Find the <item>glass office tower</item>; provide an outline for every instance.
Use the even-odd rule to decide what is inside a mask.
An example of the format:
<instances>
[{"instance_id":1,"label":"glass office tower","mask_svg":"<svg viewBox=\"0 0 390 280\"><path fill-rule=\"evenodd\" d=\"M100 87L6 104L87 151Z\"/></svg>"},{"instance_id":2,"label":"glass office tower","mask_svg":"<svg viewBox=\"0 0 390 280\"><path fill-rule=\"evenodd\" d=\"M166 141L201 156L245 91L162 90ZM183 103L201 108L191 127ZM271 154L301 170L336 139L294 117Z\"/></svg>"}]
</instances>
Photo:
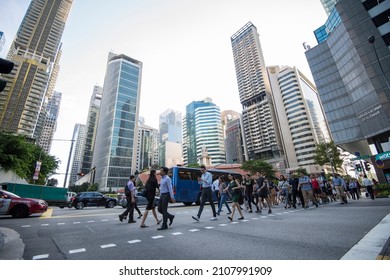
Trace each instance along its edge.
<instances>
[{"instance_id":1,"label":"glass office tower","mask_svg":"<svg viewBox=\"0 0 390 280\"><path fill-rule=\"evenodd\" d=\"M137 139L139 114L140 91L142 71L142 62L138 61L123 54L117 55L110 53L109 56L104 84L95 145L93 156L92 166L96 167L95 183L99 183L99 190L116 190L125 186L131 174L134 174L136 169L137 145Z\"/></svg>"}]
</instances>

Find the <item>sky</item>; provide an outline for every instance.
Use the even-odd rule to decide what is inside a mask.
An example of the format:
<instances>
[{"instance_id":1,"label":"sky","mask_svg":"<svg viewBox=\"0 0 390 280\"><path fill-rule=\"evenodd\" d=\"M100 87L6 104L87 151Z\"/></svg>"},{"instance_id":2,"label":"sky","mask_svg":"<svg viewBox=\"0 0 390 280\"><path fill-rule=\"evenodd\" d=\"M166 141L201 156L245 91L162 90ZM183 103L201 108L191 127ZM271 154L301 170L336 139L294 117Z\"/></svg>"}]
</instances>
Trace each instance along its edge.
<instances>
[{"instance_id":1,"label":"sky","mask_svg":"<svg viewBox=\"0 0 390 280\"><path fill-rule=\"evenodd\" d=\"M158 129L159 115L168 109L178 110L184 115L186 104L209 97L223 110L233 110L241 112L230 37L250 20L257 28L266 65L282 65L295 66L313 82L312 76L304 53L303 42L315 47L316 43L313 31L325 23L327 17L319 0L123 0L74 0L62 38L62 56L60 62L60 70L55 89L63 94L56 132L53 139L71 140L75 123L86 124L90 99L95 85L103 86L108 53L124 54L142 62L143 66L141 89L140 116L145 117L145 124ZM0 53L0 57L5 58L30 2L29 0L0 0L0 10L5 11L0 18L0 30L5 33L6 43ZM52 145L51 154L60 159L59 175L53 176L59 180L59 186L63 185L71 142L54 140Z\"/></svg>"}]
</instances>

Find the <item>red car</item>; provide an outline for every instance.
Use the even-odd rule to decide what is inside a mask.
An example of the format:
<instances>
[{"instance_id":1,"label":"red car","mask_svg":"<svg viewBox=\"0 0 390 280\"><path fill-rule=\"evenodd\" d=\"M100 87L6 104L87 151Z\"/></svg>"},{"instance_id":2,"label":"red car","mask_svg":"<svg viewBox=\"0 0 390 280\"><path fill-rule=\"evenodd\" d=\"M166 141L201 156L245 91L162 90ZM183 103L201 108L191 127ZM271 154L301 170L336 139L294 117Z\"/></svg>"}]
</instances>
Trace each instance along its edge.
<instances>
[{"instance_id":1,"label":"red car","mask_svg":"<svg viewBox=\"0 0 390 280\"><path fill-rule=\"evenodd\" d=\"M0 190L0 215L11 215L15 218L23 218L35 213L43 213L47 211L48 205L46 201L40 199L26 198L22 198L13 193L4 190Z\"/></svg>"}]
</instances>

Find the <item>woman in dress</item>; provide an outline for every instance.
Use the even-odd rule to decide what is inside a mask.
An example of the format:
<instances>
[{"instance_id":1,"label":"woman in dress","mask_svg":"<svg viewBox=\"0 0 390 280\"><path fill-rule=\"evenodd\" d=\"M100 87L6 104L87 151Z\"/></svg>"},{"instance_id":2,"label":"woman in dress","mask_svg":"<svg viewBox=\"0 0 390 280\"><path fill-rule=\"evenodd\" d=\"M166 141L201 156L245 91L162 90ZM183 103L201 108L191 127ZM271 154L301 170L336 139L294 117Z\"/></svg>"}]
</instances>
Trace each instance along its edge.
<instances>
[{"instance_id":1,"label":"woman in dress","mask_svg":"<svg viewBox=\"0 0 390 280\"><path fill-rule=\"evenodd\" d=\"M232 197L232 203L233 201L232 208L232 212L231 216L227 216L230 221L233 221L234 213L235 213L235 209L237 209L241 217L237 219L239 220L243 220L244 218L243 214L239 205L238 202L240 195L242 195L242 188L239 182L234 178L232 174L229 174L228 177L229 182L228 185L228 190Z\"/></svg>"},{"instance_id":2,"label":"woman in dress","mask_svg":"<svg viewBox=\"0 0 390 280\"><path fill-rule=\"evenodd\" d=\"M147 217L150 210L152 210L152 212L158 226L160 224L162 220L157 218L157 214L155 208L154 201L156 193L156 189L159 187L158 184L156 176L156 170L151 170L150 173L149 177L145 185L146 192L146 196L148 203L146 207L140 227L142 228L146 228L145 221Z\"/></svg>"}]
</instances>

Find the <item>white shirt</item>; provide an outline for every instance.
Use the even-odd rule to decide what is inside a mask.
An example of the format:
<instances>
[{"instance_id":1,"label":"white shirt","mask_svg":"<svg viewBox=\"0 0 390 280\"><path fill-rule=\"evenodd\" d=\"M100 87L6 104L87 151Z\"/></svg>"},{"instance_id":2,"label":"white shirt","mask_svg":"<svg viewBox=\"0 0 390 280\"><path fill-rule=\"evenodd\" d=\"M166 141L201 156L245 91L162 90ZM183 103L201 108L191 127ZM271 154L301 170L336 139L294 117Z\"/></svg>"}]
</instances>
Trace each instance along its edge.
<instances>
[{"instance_id":1,"label":"white shirt","mask_svg":"<svg viewBox=\"0 0 390 280\"><path fill-rule=\"evenodd\" d=\"M217 179L213 182L212 186L212 190L215 191L219 191L219 179Z\"/></svg>"},{"instance_id":2,"label":"white shirt","mask_svg":"<svg viewBox=\"0 0 390 280\"><path fill-rule=\"evenodd\" d=\"M364 186L372 186L373 184L371 180L367 178L364 178L362 182Z\"/></svg>"}]
</instances>

